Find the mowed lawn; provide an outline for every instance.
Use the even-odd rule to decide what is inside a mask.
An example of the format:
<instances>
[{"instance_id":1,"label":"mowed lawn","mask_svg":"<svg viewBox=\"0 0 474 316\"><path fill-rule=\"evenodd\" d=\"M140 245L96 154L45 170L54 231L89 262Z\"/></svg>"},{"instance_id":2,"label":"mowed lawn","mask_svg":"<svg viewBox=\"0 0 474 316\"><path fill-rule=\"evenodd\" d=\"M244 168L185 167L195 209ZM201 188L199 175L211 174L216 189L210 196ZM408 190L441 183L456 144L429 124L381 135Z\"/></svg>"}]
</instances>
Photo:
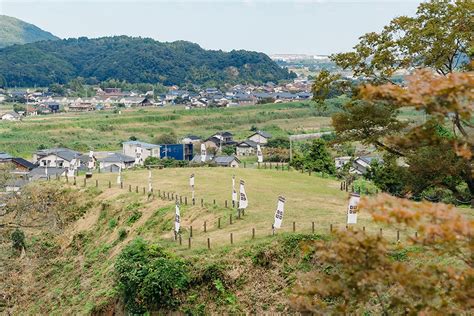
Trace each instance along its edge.
<instances>
[{"instance_id":1,"label":"mowed lawn","mask_svg":"<svg viewBox=\"0 0 474 316\"><path fill-rule=\"evenodd\" d=\"M323 116L314 106L307 102L296 102L283 104L272 104L226 108L200 109L185 110L183 106L169 106L161 108L122 109L121 114L110 111L99 111L84 113L64 113L26 118L20 122L8 122L0 121L0 151L5 151L21 157L28 158L41 146L46 148L62 146L84 152L91 150L99 151L106 150L114 151L121 149L121 142L125 141L134 136L143 141L151 142L157 137L164 134L173 133L179 138L188 134L192 134L206 138L216 132L225 130L233 132L237 140L243 140L251 134L250 128L255 127L268 132L275 136L286 136L290 134L308 132L314 132L329 129L331 119L327 116Z\"/></svg>"},{"instance_id":2,"label":"mowed lawn","mask_svg":"<svg viewBox=\"0 0 474 316\"><path fill-rule=\"evenodd\" d=\"M181 195L183 203L187 196L188 206L182 204L183 252L186 248L190 227L193 226L193 248L206 248L209 237L213 246L230 244L230 233L233 233L234 244L249 241L252 236L252 229L255 229L256 238L269 237L272 233L271 228L279 194L286 198L283 226L277 233L292 232L294 221L296 232L311 233L313 221L316 233L328 234L332 223L334 229L345 229L348 193L340 191L340 184L337 180L321 177L314 174L310 176L293 170L289 171L256 169L206 168L174 168L158 170L152 170L152 183L156 201L158 193ZM108 192L114 197L120 189L125 194L139 195L141 200L146 201L147 197L143 193L143 188L148 188L148 170L135 170L123 172L124 189L118 187L116 174L95 174L88 182L88 186L94 186L97 179L100 188L104 190L103 197L107 198ZM243 218L238 221L236 209L231 208L232 175L236 176L236 189L239 190L239 179L244 180L249 202L249 206ZM358 227L366 226L367 232L375 234L379 232L379 226L371 222L369 213L360 213ZM191 189L189 185L189 177L193 172L195 176L195 188L196 206L191 206ZM174 201L167 201L168 209L166 215L171 221L174 211ZM174 235L171 230L160 237L164 240L171 241ZM393 228L383 233L395 239L396 232ZM221 229L217 228L218 218L221 218ZM231 213L233 217L233 225L229 224ZM107 189L109 180L113 189ZM82 179L78 179L78 185L82 185ZM207 232L203 232L205 221ZM133 193L128 193L130 185ZM225 209L225 199L229 207ZM205 201L201 208L201 199ZM137 185L139 193L135 193Z\"/></svg>"}]
</instances>

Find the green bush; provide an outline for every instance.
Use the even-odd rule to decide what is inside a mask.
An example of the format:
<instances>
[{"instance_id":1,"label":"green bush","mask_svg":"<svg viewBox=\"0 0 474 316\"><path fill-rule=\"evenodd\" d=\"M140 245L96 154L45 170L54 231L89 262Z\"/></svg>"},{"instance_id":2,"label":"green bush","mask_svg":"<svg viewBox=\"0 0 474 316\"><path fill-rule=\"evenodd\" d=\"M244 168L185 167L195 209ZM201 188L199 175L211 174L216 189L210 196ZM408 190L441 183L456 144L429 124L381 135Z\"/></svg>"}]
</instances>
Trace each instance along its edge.
<instances>
[{"instance_id":1,"label":"green bush","mask_svg":"<svg viewBox=\"0 0 474 316\"><path fill-rule=\"evenodd\" d=\"M120 228L118 232L118 239L121 241L125 239L126 238L128 233L127 232L125 228Z\"/></svg>"},{"instance_id":2,"label":"green bush","mask_svg":"<svg viewBox=\"0 0 474 316\"><path fill-rule=\"evenodd\" d=\"M25 246L25 235L23 231L18 228L16 228L11 235L11 237L12 245L13 249L21 251Z\"/></svg>"},{"instance_id":3,"label":"green bush","mask_svg":"<svg viewBox=\"0 0 474 316\"><path fill-rule=\"evenodd\" d=\"M144 313L148 311L155 311L164 308L173 308L177 306L179 302L179 294L188 287L189 279L187 268L185 262L180 259L172 257L166 253L159 247L149 243L138 237L125 247L117 259L115 265L115 271L117 278L118 288L122 295L128 311L133 314Z\"/></svg>"},{"instance_id":4,"label":"green bush","mask_svg":"<svg viewBox=\"0 0 474 316\"><path fill-rule=\"evenodd\" d=\"M109 220L108 224L110 229L112 229L116 227L117 225L118 224L116 219L114 218L113 218Z\"/></svg>"}]
</instances>

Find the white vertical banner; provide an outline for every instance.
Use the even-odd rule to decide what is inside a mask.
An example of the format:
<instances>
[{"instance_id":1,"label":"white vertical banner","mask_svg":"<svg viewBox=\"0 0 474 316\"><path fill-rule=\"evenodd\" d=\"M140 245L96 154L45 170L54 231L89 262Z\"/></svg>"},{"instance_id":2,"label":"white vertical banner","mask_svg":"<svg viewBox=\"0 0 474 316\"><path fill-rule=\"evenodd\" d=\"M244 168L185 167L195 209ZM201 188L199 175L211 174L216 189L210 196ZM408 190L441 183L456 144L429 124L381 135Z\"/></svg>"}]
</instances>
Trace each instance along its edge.
<instances>
[{"instance_id":1,"label":"white vertical banner","mask_svg":"<svg viewBox=\"0 0 474 316\"><path fill-rule=\"evenodd\" d=\"M117 184L121 184L122 180L122 170L121 166L119 166L119 170L117 178Z\"/></svg>"},{"instance_id":2,"label":"white vertical banner","mask_svg":"<svg viewBox=\"0 0 474 316\"><path fill-rule=\"evenodd\" d=\"M94 170L94 164L95 166L94 159L94 152L92 151L89 152L88 169L92 170L93 168Z\"/></svg>"},{"instance_id":3,"label":"white vertical banner","mask_svg":"<svg viewBox=\"0 0 474 316\"><path fill-rule=\"evenodd\" d=\"M206 148L204 143L202 143L201 146L201 162L205 162L206 161L207 151L206 153Z\"/></svg>"},{"instance_id":4,"label":"white vertical banner","mask_svg":"<svg viewBox=\"0 0 474 316\"><path fill-rule=\"evenodd\" d=\"M175 233L178 234L180 229L180 220L181 222L180 213L180 207L178 201L176 201L175 212Z\"/></svg>"},{"instance_id":5,"label":"white vertical banner","mask_svg":"<svg viewBox=\"0 0 474 316\"><path fill-rule=\"evenodd\" d=\"M245 184L244 180L240 180L240 194L239 205L239 209L246 209L248 206L248 199L245 190Z\"/></svg>"},{"instance_id":6,"label":"white vertical banner","mask_svg":"<svg viewBox=\"0 0 474 316\"><path fill-rule=\"evenodd\" d=\"M285 199L283 196L279 196L278 198L277 207L275 214L273 228L279 228L281 227L284 211Z\"/></svg>"},{"instance_id":7,"label":"white vertical banner","mask_svg":"<svg viewBox=\"0 0 474 316\"><path fill-rule=\"evenodd\" d=\"M137 147L136 150L135 164L141 165L142 163L142 149L141 147Z\"/></svg>"},{"instance_id":8,"label":"white vertical banner","mask_svg":"<svg viewBox=\"0 0 474 316\"><path fill-rule=\"evenodd\" d=\"M148 181L148 192L151 193L152 191L152 175L151 170L149 170Z\"/></svg>"},{"instance_id":9,"label":"white vertical banner","mask_svg":"<svg viewBox=\"0 0 474 316\"><path fill-rule=\"evenodd\" d=\"M349 199L348 207L347 212L347 224L356 224L357 222L358 205L360 200L360 195L356 193L351 193Z\"/></svg>"},{"instance_id":10,"label":"white vertical banner","mask_svg":"<svg viewBox=\"0 0 474 316\"><path fill-rule=\"evenodd\" d=\"M261 148L259 144L257 144L257 153L258 163L262 163L263 161L263 154Z\"/></svg>"},{"instance_id":11,"label":"white vertical banner","mask_svg":"<svg viewBox=\"0 0 474 316\"><path fill-rule=\"evenodd\" d=\"M191 188L192 192L192 199L196 198L195 197L194 186L195 183L194 174L191 174L189 181L189 184Z\"/></svg>"},{"instance_id":12,"label":"white vertical banner","mask_svg":"<svg viewBox=\"0 0 474 316\"><path fill-rule=\"evenodd\" d=\"M232 200L234 204L237 203L237 192L235 186L235 175L233 175L232 180Z\"/></svg>"}]
</instances>

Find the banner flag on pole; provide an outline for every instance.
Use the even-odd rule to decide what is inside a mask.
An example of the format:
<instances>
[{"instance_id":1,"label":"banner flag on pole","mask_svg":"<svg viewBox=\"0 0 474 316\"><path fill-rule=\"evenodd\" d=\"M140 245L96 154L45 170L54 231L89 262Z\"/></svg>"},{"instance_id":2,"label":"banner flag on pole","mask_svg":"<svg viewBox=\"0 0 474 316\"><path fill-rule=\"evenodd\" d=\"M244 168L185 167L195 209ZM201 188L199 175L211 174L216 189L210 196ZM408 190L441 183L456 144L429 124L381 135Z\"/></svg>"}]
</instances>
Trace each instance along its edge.
<instances>
[{"instance_id":1,"label":"banner flag on pole","mask_svg":"<svg viewBox=\"0 0 474 316\"><path fill-rule=\"evenodd\" d=\"M175 230L176 234L178 234L180 229L180 207L178 201L176 201L175 212Z\"/></svg>"},{"instance_id":2,"label":"banner flag on pole","mask_svg":"<svg viewBox=\"0 0 474 316\"><path fill-rule=\"evenodd\" d=\"M202 143L201 146L201 162L205 162L206 160L206 154L207 156L206 148L204 143Z\"/></svg>"},{"instance_id":3,"label":"banner flag on pole","mask_svg":"<svg viewBox=\"0 0 474 316\"><path fill-rule=\"evenodd\" d=\"M232 180L232 201L236 203L237 201L237 192L235 188L235 175L233 175Z\"/></svg>"},{"instance_id":4,"label":"banner flag on pole","mask_svg":"<svg viewBox=\"0 0 474 316\"><path fill-rule=\"evenodd\" d=\"M248 199L245 190L245 182L242 180L240 180L240 194L239 205L239 209L246 209L248 206Z\"/></svg>"},{"instance_id":5,"label":"banner flag on pole","mask_svg":"<svg viewBox=\"0 0 474 316\"><path fill-rule=\"evenodd\" d=\"M356 224L357 222L357 218L358 206L360 199L360 195L356 193L351 193L350 195L347 212L347 224Z\"/></svg>"},{"instance_id":6,"label":"banner flag on pole","mask_svg":"<svg viewBox=\"0 0 474 316\"><path fill-rule=\"evenodd\" d=\"M263 161L263 154L261 148L259 144L257 144L257 153L258 163L262 163Z\"/></svg>"},{"instance_id":7,"label":"banner flag on pole","mask_svg":"<svg viewBox=\"0 0 474 316\"><path fill-rule=\"evenodd\" d=\"M151 170L149 170L148 181L148 192L151 193L152 191L152 175Z\"/></svg>"},{"instance_id":8,"label":"banner flag on pole","mask_svg":"<svg viewBox=\"0 0 474 316\"><path fill-rule=\"evenodd\" d=\"M190 187L191 185L192 193L192 198L194 201L195 196L194 187L194 174L191 174L189 181Z\"/></svg>"},{"instance_id":9,"label":"banner flag on pole","mask_svg":"<svg viewBox=\"0 0 474 316\"><path fill-rule=\"evenodd\" d=\"M135 164L141 164L142 162L142 149L141 147L137 147L136 150Z\"/></svg>"},{"instance_id":10,"label":"banner flag on pole","mask_svg":"<svg viewBox=\"0 0 474 316\"><path fill-rule=\"evenodd\" d=\"M122 170L121 166L119 166L119 172L117 178L117 184L121 184L122 180L121 174Z\"/></svg>"},{"instance_id":11,"label":"banner flag on pole","mask_svg":"<svg viewBox=\"0 0 474 316\"><path fill-rule=\"evenodd\" d=\"M94 152L92 151L90 151L89 154L88 169L94 169Z\"/></svg>"},{"instance_id":12,"label":"banner flag on pole","mask_svg":"<svg viewBox=\"0 0 474 316\"><path fill-rule=\"evenodd\" d=\"M277 207L275 214L274 222L273 226L274 230L275 228L279 228L281 227L284 211L285 199L283 196L279 196L278 198Z\"/></svg>"}]
</instances>

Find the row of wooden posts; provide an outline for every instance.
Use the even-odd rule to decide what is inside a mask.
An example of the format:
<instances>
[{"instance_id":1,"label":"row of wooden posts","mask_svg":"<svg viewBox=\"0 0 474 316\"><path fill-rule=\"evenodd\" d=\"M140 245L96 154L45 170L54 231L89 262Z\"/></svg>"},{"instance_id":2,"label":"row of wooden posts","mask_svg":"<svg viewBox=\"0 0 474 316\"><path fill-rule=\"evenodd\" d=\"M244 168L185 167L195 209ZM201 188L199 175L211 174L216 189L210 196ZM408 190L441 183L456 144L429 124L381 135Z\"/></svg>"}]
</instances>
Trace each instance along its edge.
<instances>
[{"instance_id":1,"label":"row of wooden posts","mask_svg":"<svg viewBox=\"0 0 474 316\"><path fill-rule=\"evenodd\" d=\"M368 188L365 188L365 190L362 190L362 188L355 189L354 185L350 185L350 182L346 181L341 181L340 186L340 190L343 191L349 192L349 188L350 186L350 190L353 194L355 192L359 194L365 194L367 195L373 193L378 194L378 189L375 190L375 192L370 192Z\"/></svg>"},{"instance_id":2,"label":"row of wooden posts","mask_svg":"<svg viewBox=\"0 0 474 316\"><path fill-rule=\"evenodd\" d=\"M193 229L191 225L190 228L188 238L188 247L190 250L192 246L193 234ZM175 232L174 236L174 240L178 242L180 246L183 244L183 239L181 234L176 234ZM396 241L397 243L401 242L400 236L400 232L398 229L396 232ZM207 248L211 250L211 238L207 236ZM234 241L234 236L232 232L229 235L230 244L233 245ZM256 232L255 228L252 228L251 237L252 241L254 238L255 240ZM292 221L292 232L295 233L296 231L296 222ZM315 222L312 222L312 234L315 234ZM203 232L206 233L207 231L206 220L203 226ZM330 224L329 230L332 234L334 230L333 224ZM379 227L379 236L383 237L383 229ZM417 239L418 237L418 232L414 232L414 238ZM366 231L365 226L362 227L362 231L365 235ZM220 218L218 218L218 223L220 229ZM346 225L346 230L350 230L350 227ZM275 235L275 232L272 228L272 235Z\"/></svg>"},{"instance_id":3,"label":"row of wooden posts","mask_svg":"<svg viewBox=\"0 0 474 316\"><path fill-rule=\"evenodd\" d=\"M188 196L180 196L172 192L167 192L158 190L158 197L172 201L179 201L181 204L188 205ZM192 224L189 228L188 247L191 248L193 235L193 228ZM132 185L128 185L128 191L130 192L135 191L135 193L140 193L139 186L132 187ZM181 234L175 234L175 240L180 242L178 243L182 246L182 238ZM238 209L237 218L238 219L245 215L245 210ZM203 226L203 232L206 233L208 229L207 221L204 221ZM232 212L229 216L229 223L231 226L234 222L234 220ZM221 229L221 216L217 220L217 228ZM296 233L296 222L292 221L292 231ZM396 242L400 242L400 231L397 230ZM311 230L314 235L315 231L315 223L314 220L311 224L312 228ZM230 233L230 242L232 245L234 240L233 233ZM208 236L207 241L208 248L210 249L211 245L211 240ZM87 187L87 178L83 178L83 186ZM255 239L255 228L252 228L252 239ZM200 202L201 207L204 207L204 199L201 197ZM228 209L229 205L228 200L225 200L224 206ZM191 199L192 206L196 205L196 199ZM77 185L77 180L75 176L73 179L73 185ZM145 187L141 188L144 196L147 192ZM334 228L330 223L329 232L332 233ZM96 178L94 186L99 187L99 182ZM383 229L379 228L379 235L383 236ZM109 179L108 184L108 188L112 188L112 183ZM148 195L148 198L153 197L153 189ZM122 181L119 188L124 189L124 183ZM236 207L234 201L232 201L232 208ZM346 224L346 230L352 228L347 225ZM66 182L69 183L69 178L66 176ZM213 205L216 205L216 199L213 200ZM274 235L276 231L272 230L272 235ZM362 229L365 234L365 225ZM417 238L417 232L415 232L415 238ZM343 187L342 182L341 184L341 190ZM59 176L55 177L59 180ZM347 189L346 185L343 189Z\"/></svg>"}]
</instances>

